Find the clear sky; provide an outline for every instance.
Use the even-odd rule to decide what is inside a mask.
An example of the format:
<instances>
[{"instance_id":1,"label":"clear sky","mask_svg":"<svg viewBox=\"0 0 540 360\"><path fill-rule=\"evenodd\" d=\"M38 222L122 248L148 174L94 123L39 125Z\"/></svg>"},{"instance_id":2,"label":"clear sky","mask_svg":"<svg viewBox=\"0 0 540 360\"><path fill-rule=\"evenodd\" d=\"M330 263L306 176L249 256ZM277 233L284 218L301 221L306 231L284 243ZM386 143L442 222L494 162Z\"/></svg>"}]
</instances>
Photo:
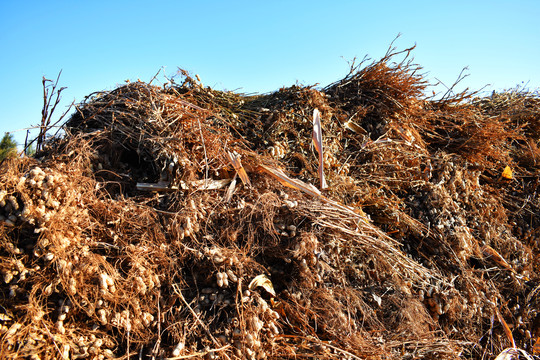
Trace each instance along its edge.
<instances>
[{"instance_id":1,"label":"clear sky","mask_svg":"<svg viewBox=\"0 0 540 360\"><path fill-rule=\"evenodd\" d=\"M403 35L394 43L400 50L415 44L414 60L423 67L432 83L437 78L451 86L464 66L468 66L470 76L463 81L464 86L477 89L489 84L488 90L502 90L525 84L531 91L540 87L540 0L488 1L462 0L446 1L297 1L291 0L253 1L136 1L72 1L32 1L0 0L0 134L39 124L43 104L41 78L55 79L61 69L60 86L67 86L57 113L62 113L71 102L78 102L94 91L111 90L127 79L149 81L161 68L170 77L180 67L200 76L204 84L219 89L264 93L297 83L326 85L342 78L348 72L348 61L368 55L375 60L381 57L399 32ZM14 133L17 142L23 142L25 135L24 131Z\"/></svg>"}]
</instances>

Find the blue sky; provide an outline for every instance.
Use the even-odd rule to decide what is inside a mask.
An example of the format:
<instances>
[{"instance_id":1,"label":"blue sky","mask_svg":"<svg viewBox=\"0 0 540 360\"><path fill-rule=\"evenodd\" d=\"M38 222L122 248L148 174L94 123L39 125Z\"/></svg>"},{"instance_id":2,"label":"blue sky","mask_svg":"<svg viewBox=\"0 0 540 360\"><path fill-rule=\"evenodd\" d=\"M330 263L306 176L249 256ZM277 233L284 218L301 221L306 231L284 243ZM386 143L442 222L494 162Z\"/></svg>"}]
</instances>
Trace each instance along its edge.
<instances>
[{"instance_id":1,"label":"blue sky","mask_svg":"<svg viewBox=\"0 0 540 360\"><path fill-rule=\"evenodd\" d=\"M5 132L37 125L40 121L42 104L41 77L55 79L61 69L60 86L66 86L58 115L73 101L78 102L94 91L111 90L127 79L149 81L161 68L170 77L180 67L200 76L204 84L219 89L264 93L297 83L326 85L343 77L348 72L348 61L368 55L374 59L380 58L399 32L403 35L394 43L400 50L415 44L414 61L422 66L432 82L437 78L451 86L464 66L468 66L470 76L463 81L462 85L476 90L491 83L487 90L502 90L525 84L533 90L540 86L540 1L327 1L130 1L16 1L0 0L0 137ZM18 142L24 142L25 131L13 133Z\"/></svg>"}]
</instances>

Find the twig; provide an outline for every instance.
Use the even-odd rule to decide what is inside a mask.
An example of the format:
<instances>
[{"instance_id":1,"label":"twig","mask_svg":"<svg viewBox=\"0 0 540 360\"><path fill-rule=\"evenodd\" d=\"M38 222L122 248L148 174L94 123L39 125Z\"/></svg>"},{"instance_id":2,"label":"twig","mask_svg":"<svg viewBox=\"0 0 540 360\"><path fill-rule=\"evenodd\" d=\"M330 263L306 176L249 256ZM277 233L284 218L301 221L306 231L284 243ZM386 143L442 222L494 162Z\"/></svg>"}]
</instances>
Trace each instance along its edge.
<instances>
[{"instance_id":1,"label":"twig","mask_svg":"<svg viewBox=\"0 0 540 360\"><path fill-rule=\"evenodd\" d=\"M439 101L442 102L449 96L453 94L457 96L454 92L454 88L464 79L470 75L468 74L464 74L465 71L469 69L468 68L467 66L463 68L455 81L452 86L449 87L445 85L442 81L436 78L435 79L442 85L447 88L447 92L443 95ZM461 93L467 92L468 88L463 92Z\"/></svg>"},{"instance_id":2,"label":"twig","mask_svg":"<svg viewBox=\"0 0 540 360\"><path fill-rule=\"evenodd\" d=\"M130 358L130 330L128 330L127 333L127 348L126 352L127 356L127 360L131 359Z\"/></svg>"},{"instance_id":3,"label":"twig","mask_svg":"<svg viewBox=\"0 0 540 360\"><path fill-rule=\"evenodd\" d=\"M36 152L41 151L46 138L46 134L48 130L62 120L69 111L73 105L73 102L68 108L51 127L51 119L58 104L60 103L62 91L66 89L66 87L57 88L62 71L60 71L54 84L53 82L43 77L42 81L43 89L43 101L42 116L39 134L37 138ZM55 98L53 104L53 96ZM52 83L49 85L46 83ZM30 146L33 141L29 144Z\"/></svg>"},{"instance_id":4,"label":"twig","mask_svg":"<svg viewBox=\"0 0 540 360\"><path fill-rule=\"evenodd\" d=\"M298 335L282 335L281 338L293 338L302 339L312 343L318 343L333 349L346 355L353 358L354 359L363 360L363 359L347 351L336 346L332 345L328 342L323 341L316 338L308 337Z\"/></svg>"},{"instance_id":5,"label":"twig","mask_svg":"<svg viewBox=\"0 0 540 360\"><path fill-rule=\"evenodd\" d=\"M42 323L51 339L55 347L59 353L61 358L65 358L63 356L63 354L58 346L55 341L53 336L45 323L42 318Z\"/></svg>"},{"instance_id":6,"label":"twig","mask_svg":"<svg viewBox=\"0 0 540 360\"><path fill-rule=\"evenodd\" d=\"M345 350L332 345L326 342L323 342L321 341L322 344L346 355L351 357L355 359L362 360L361 358Z\"/></svg>"},{"instance_id":7,"label":"twig","mask_svg":"<svg viewBox=\"0 0 540 360\"><path fill-rule=\"evenodd\" d=\"M159 305L160 297L160 291L158 291L157 298L157 303L158 319L157 323L158 331L157 330L158 335L158 339L156 342L152 351L152 359L155 359L155 356L159 350L161 341L161 320L160 303Z\"/></svg>"},{"instance_id":8,"label":"twig","mask_svg":"<svg viewBox=\"0 0 540 360\"><path fill-rule=\"evenodd\" d=\"M181 291L176 291L178 292L175 292L181 299L190 311L194 317L195 319L207 333L217 347L218 346L220 345L218 341L214 338L207 326L200 320L200 316L196 314L189 304L185 299Z\"/></svg>"},{"instance_id":9,"label":"twig","mask_svg":"<svg viewBox=\"0 0 540 360\"><path fill-rule=\"evenodd\" d=\"M159 74L163 69L165 67L161 67L158 71L152 78L149 82L148 85L151 85L154 80L156 79Z\"/></svg>"},{"instance_id":10,"label":"twig","mask_svg":"<svg viewBox=\"0 0 540 360\"><path fill-rule=\"evenodd\" d=\"M209 168L208 164L208 160L206 148L204 138L202 131L201 122L200 124L200 120L197 116L197 120L199 125L199 130L201 138L202 145L204 153L205 159L205 183L209 177L208 174Z\"/></svg>"},{"instance_id":11,"label":"twig","mask_svg":"<svg viewBox=\"0 0 540 360\"><path fill-rule=\"evenodd\" d=\"M201 356L202 357L212 352L217 352L225 350L232 346L229 344L226 345L216 349L211 349L207 351L200 352L188 355L183 355L175 357L167 358L164 359L168 360L172 360L185 359L197 357Z\"/></svg>"},{"instance_id":12,"label":"twig","mask_svg":"<svg viewBox=\"0 0 540 360\"><path fill-rule=\"evenodd\" d=\"M26 153L26 149L28 148L28 142L29 130L27 130L25 138L25 144L23 152Z\"/></svg>"}]
</instances>

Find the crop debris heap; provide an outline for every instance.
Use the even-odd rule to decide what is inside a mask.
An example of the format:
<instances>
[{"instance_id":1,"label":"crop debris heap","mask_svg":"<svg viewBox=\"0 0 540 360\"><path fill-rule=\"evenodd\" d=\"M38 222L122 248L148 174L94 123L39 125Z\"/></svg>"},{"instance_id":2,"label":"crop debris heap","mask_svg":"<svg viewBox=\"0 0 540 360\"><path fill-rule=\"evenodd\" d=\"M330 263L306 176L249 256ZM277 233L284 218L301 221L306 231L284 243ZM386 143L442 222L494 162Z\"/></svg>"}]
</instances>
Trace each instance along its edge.
<instances>
[{"instance_id":1,"label":"crop debris heap","mask_svg":"<svg viewBox=\"0 0 540 360\"><path fill-rule=\"evenodd\" d=\"M1 165L0 215L1 327L0 355L5 359L97 358L316 359L489 359L513 345L532 354L540 331L539 297L540 177L540 100L537 93L514 90L479 98L473 93L447 94L438 99L425 97L426 83L418 66L410 62L408 51L388 54L379 61L354 66L345 78L324 88L297 85L268 94L251 96L207 88L184 72L180 80L160 87L138 81L89 96L64 125L65 136L50 139L37 155L7 160ZM313 135L313 110L320 112L320 144ZM329 187L321 190L321 173Z\"/></svg>"}]
</instances>

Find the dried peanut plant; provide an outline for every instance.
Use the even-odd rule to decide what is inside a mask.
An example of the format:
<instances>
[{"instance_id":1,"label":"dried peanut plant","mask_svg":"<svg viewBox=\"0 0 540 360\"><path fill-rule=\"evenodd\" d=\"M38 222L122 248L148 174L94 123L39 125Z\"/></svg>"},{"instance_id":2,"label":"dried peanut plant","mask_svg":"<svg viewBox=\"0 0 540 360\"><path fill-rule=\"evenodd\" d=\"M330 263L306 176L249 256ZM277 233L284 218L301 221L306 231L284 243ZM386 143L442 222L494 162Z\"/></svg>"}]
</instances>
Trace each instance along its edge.
<instances>
[{"instance_id":1,"label":"dried peanut plant","mask_svg":"<svg viewBox=\"0 0 540 360\"><path fill-rule=\"evenodd\" d=\"M0 356L4 359L401 359L490 359L518 348L533 354L540 331L539 297L540 211L540 102L538 94L517 89L480 98L477 93L446 94L439 100L425 96L428 84L410 57L411 48L398 53L392 48L382 60L352 65L348 76L324 88L297 85L264 95L247 95L207 88L185 71L162 87L138 81L88 96L65 123L63 136L47 139L33 158L23 157L3 161L0 173Z\"/></svg>"}]
</instances>

